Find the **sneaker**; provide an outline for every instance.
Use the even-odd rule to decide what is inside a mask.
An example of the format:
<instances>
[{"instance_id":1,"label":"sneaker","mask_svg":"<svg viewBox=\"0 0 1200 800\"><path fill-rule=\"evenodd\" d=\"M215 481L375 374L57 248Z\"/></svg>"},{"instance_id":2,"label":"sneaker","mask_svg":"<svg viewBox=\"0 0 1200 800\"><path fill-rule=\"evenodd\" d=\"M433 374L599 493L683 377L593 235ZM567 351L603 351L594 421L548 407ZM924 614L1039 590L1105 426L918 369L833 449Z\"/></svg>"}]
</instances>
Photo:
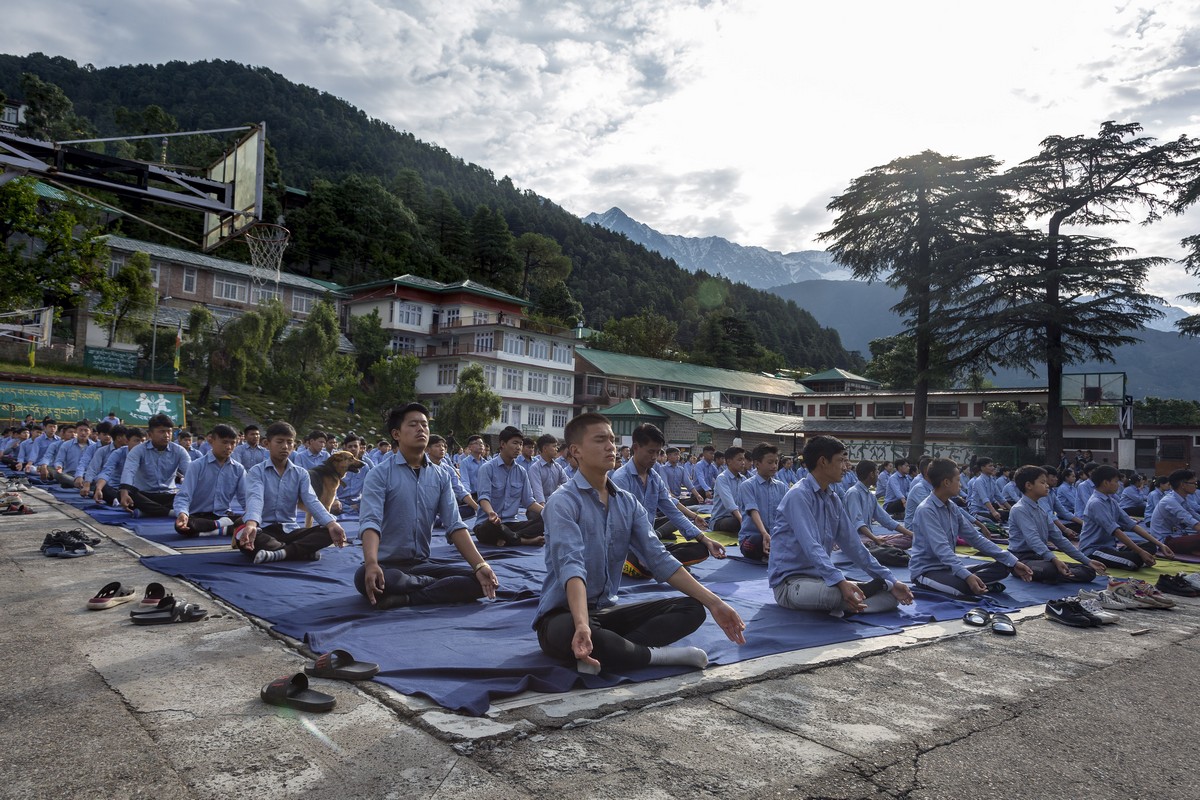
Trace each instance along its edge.
<instances>
[{"instance_id":1,"label":"sneaker","mask_svg":"<svg viewBox=\"0 0 1200 800\"><path fill-rule=\"evenodd\" d=\"M1082 590L1077 594L1081 602L1086 601L1091 601L1096 602L1102 609L1123 610L1128 610L1138 607L1137 602L1128 602L1110 590L1091 591L1087 590Z\"/></svg>"},{"instance_id":2,"label":"sneaker","mask_svg":"<svg viewBox=\"0 0 1200 800\"><path fill-rule=\"evenodd\" d=\"M1111 583L1109 591L1114 595L1134 608L1141 609L1158 609L1167 607L1157 602L1148 595L1137 588L1129 582Z\"/></svg>"},{"instance_id":3,"label":"sneaker","mask_svg":"<svg viewBox=\"0 0 1200 800\"><path fill-rule=\"evenodd\" d=\"M1090 599L1080 599L1079 604L1086 613L1096 618L1103 624L1114 624L1118 622L1120 618L1117 614L1104 610L1098 601Z\"/></svg>"},{"instance_id":4,"label":"sneaker","mask_svg":"<svg viewBox=\"0 0 1200 800\"><path fill-rule=\"evenodd\" d=\"M1189 573L1185 574L1181 573L1178 577L1184 580L1198 590L1200 590L1200 573Z\"/></svg>"},{"instance_id":5,"label":"sneaker","mask_svg":"<svg viewBox=\"0 0 1200 800\"><path fill-rule=\"evenodd\" d=\"M1095 627L1101 624L1097 618L1087 613L1075 598L1061 598L1047 603L1045 607L1044 616L1048 619L1067 626L1085 628Z\"/></svg>"},{"instance_id":6,"label":"sneaker","mask_svg":"<svg viewBox=\"0 0 1200 800\"><path fill-rule=\"evenodd\" d=\"M1156 588L1162 592L1187 597L1195 597L1200 596L1200 592L1187 581L1181 578L1177 575L1161 575L1156 584Z\"/></svg>"}]
</instances>

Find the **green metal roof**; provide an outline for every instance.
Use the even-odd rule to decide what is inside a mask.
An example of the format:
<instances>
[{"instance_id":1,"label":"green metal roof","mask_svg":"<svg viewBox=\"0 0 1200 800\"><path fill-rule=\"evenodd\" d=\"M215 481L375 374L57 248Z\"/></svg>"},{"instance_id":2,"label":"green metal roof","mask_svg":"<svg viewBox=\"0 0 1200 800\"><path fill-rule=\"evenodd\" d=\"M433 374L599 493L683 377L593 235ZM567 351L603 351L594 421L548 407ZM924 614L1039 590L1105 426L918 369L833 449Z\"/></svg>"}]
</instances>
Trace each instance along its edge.
<instances>
[{"instance_id":1,"label":"green metal roof","mask_svg":"<svg viewBox=\"0 0 1200 800\"><path fill-rule=\"evenodd\" d=\"M667 414L660 410L653 407L649 402L633 399L627 399L617 404L600 410L603 415L610 417L651 417L665 420Z\"/></svg>"},{"instance_id":2,"label":"green metal roof","mask_svg":"<svg viewBox=\"0 0 1200 800\"><path fill-rule=\"evenodd\" d=\"M801 378L802 382L819 381L846 380L864 383L876 386L881 386L882 384L878 382L846 371L839 368L835 368Z\"/></svg>"},{"instance_id":3,"label":"green metal roof","mask_svg":"<svg viewBox=\"0 0 1200 800\"><path fill-rule=\"evenodd\" d=\"M344 287L343 291L351 294L367 290L392 285L399 285L439 294L446 294L464 292L500 300L530 308L533 304L529 301L471 280L466 280L453 283L446 283L410 274L404 274L397 277Z\"/></svg>"},{"instance_id":4,"label":"green metal roof","mask_svg":"<svg viewBox=\"0 0 1200 800\"><path fill-rule=\"evenodd\" d=\"M718 411L699 412L693 413L691 403L673 401L649 400L643 402L679 416L688 417L703 425L719 430L736 430L736 411L731 408ZM803 419L798 416L743 409L741 430L744 435L765 435L774 436L780 428L803 423ZM607 410L601 413L609 414Z\"/></svg>"},{"instance_id":5,"label":"green metal roof","mask_svg":"<svg viewBox=\"0 0 1200 800\"><path fill-rule=\"evenodd\" d=\"M802 385L787 379L769 377L759 374L635 356L578 346L575 352L603 374L618 378L629 378L650 383L683 386L699 390L718 390L730 393L768 395L783 399L808 390Z\"/></svg>"}]
</instances>

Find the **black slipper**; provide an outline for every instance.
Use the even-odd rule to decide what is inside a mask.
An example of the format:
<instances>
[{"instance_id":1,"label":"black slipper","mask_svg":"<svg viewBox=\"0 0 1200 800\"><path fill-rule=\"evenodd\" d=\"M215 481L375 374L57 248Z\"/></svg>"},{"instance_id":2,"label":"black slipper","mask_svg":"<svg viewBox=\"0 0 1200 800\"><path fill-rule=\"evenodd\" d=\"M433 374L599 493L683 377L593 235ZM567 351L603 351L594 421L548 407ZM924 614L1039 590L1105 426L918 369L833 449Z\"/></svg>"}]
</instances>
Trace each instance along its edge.
<instances>
[{"instance_id":1,"label":"black slipper","mask_svg":"<svg viewBox=\"0 0 1200 800\"><path fill-rule=\"evenodd\" d=\"M195 604L178 601L174 596L168 595L161 600L155 609L147 611L130 611L131 622L138 625L150 625L167 624L181 622L195 622L206 618L208 613L205 609Z\"/></svg>"},{"instance_id":2,"label":"black slipper","mask_svg":"<svg viewBox=\"0 0 1200 800\"><path fill-rule=\"evenodd\" d=\"M314 665L305 667L305 673L314 677L352 681L367 680L377 675L380 670L379 665L368 662L358 662L347 650L337 649L319 656L316 660Z\"/></svg>"},{"instance_id":3,"label":"black slipper","mask_svg":"<svg viewBox=\"0 0 1200 800\"><path fill-rule=\"evenodd\" d=\"M1007 636L1015 636L1016 632L1015 625L1012 620L1008 615L1001 613L997 613L991 617L991 628L994 633Z\"/></svg>"},{"instance_id":4,"label":"black slipper","mask_svg":"<svg viewBox=\"0 0 1200 800\"><path fill-rule=\"evenodd\" d=\"M991 613L984 609L976 607L970 610L964 615L963 620L966 624L978 627L985 627L992 621L993 617Z\"/></svg>"},{"instance_id":5,"label":"black slipper","mask_svg":"<svg viewBox=\"0 0 1200 800\"><path fill-rule=\"evenodd\" d=\"M336 705L336 697L309 689L309 681L304 673L297 673L293 675L281 677L263 687L260 693L261 700L268 704L304 711L317 712L329 711Z\"/></svg>"}]
</instances>

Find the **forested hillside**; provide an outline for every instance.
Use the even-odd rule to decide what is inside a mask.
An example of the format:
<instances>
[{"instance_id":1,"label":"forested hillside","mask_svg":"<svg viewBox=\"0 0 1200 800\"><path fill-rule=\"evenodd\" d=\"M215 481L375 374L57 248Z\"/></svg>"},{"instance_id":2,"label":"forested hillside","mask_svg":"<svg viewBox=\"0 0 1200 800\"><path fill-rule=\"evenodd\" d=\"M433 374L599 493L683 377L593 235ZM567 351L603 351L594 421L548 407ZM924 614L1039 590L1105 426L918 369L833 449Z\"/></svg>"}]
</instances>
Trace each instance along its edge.
<instances>
[{"instance_id":1,"label":"forested hillside","mask_svg":"<svg viewBox=\"0 0 1200 800\"><path fill-rule=\"evenodd\" d=\"M0 55L0 92L21 98L23 72L62 88L77 113L101 136L150 132L163 118L156 105L181 129L219 128L265 120L278 167L277 181L309 192L309 204L287 215L295 239L287 255L288 269L348 284L408 272L443 279L470 277L530 296L549 317L569 318L576 298L590 327L650 309L677 323L679 351L691 352L706 321L735 315L748 323L759 345L782 355L788 366L861 368L862 358L843 349L836 331L825 327L791 301L702 273L692 274L620 235L583 222L548 199L516 188L511 181L370 117L337 97L290 81L271 70L222 61L95 68L57 57L34 54L27 56ZM561 256L539 238L521 238L528 233L552 239L571 262L563 290ZM130 234L154 239L151 229L122 223Z\"/></svg>"}]
</instances>

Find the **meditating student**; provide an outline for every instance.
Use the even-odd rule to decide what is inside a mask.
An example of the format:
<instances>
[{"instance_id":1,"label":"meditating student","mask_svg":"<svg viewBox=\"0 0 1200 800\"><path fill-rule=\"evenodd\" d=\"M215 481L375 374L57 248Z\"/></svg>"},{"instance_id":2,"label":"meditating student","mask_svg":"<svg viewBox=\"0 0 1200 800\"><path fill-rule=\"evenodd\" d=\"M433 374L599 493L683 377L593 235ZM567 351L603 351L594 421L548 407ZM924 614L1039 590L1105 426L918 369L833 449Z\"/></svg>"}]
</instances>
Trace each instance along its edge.
<instances>
[{"instance_id":1,"label":"meditating student","mask_svg":"<svg viewBox=\"0 0 1200 800\"><path fill-rule=\"evenodd\" d=\"M780 460L780 464L779 469L776 474L776 478L782 481L789 487L798 481L793 466L794 460L792 456L781 455Z\"/></svg>"},{"instance_id":2,"label":"meditating student","mask_svg":"<svg viewBox=\"0 0 1200 800\"><path fill-rule=\"evenodd\" d=\"M993 479L995 468L994 462L990 458L982 457L977 460L976 464L981 473L968 483L968 496L969 510L977 519L1002 523L1007 520L1008 510L1003 504L995 489L995 483Z\"/></svg>"},{"instance_id":3,"label":"meditating student","mask_svg":"<svg viewBox=\"0 0 1200 800\"><path fill-rule=\"evenodd\" d=\"M742 524L742 515L737 504L737 488L743 480L747 462L745 448L733 446L727 449L724 454L727 467L717 476L713 486L713 505L711 515L711 530L733 534L737 534Z\"/></svg>"},{"instance_id":4,"label":"meditating student","mask_svg":"<svg viewBox=\"0 0 1200 800\"><path fill-rule=\"evenodd\" d=\"M568 478L563 466L558 460L558 439L550 434L544 434L537 440L536 445L539 454L528 471L533 499L537 503L544 505L545 501L560 486L567 482Z\"/></svg>"},{"instance_id":5,"label":"meditating student","mask_svg":"<svg viewBox=\"0 0 1200 800\"><path fill-rule=\"evenodd\" d=\"M1167 558L1174 558L1174 552L1143 527L1135 523L1120 507L1117 497L1119 473L1116 467L1106 464L1095 467L1090 473L1094 489L1084 511L1079 549L1090 558L1115 568L1135 570L1156 564L1155 551ZM1131 538L1130 533L1135 534L1145 541L1139 542Z\"/></svg>"},{"instance_id":6,"label":"meditating student","mask_svg":"<svg viewBox=\"0 0 1200 800\"><path fill-rule=\"evenodd\" d=\"M567 422L565 439L579 466L573 479L548 499L545 514L549 531L545 557L547 571L533 624L541 650L550 657L575 664L580 671L595 674L602 669L623 670L666 664L704 668L708 654L696 647L669 646L696 630L704 621L706 608L731 641L743 644L745 625L735 610L693 578L652 531L646 510L633 496L615 486L607 476L616 458L616 443L608 419L598 413L585 413ZM687 596L616 605L624 561L630 552L658 579Z\"/></svg>"},{"instance_id":7,"label":"meditating student","mask_svg":"<svg viewBox=\"0 0 1200 800\"><path fill-rule=\"evenodd\" d=\"M30 435L21 441L17 450L16 463L13 468L15 471L31 474L36 471L36 453L41 447L40 441L44 438L42 425L34 424L26 429Z\"/></svg>"},{"instance_id":8,"label":"meditating student","mask_svg":"<svg viewBox=\"0 0 1200 800\"><path fill-rule=\"evenodd\" d=\"M356 512L359 508L362 491L367 476L373 467L369 462L362 458L365 442L363 438L353 434L343 437L340 448L350 453L364 465L356 471L347 471L340 481L336 494L335 508L331 509L335 514L342 514L348 512Z\"/></svg>"},{"instance_id":9,"label":"meditating student","mask_svg":"<svg viewBox=\"0 0 1200 800\"><path fill-rule=\"evenodd\" d=\"M877 476L875 491L877 499L881 501L886 502L887 485L895 469L893 462L889 461L885 461L880 463Z\"/></svg>"},{"instance_id":10,"label":"meditating student","mask_svg":"<svg viewBox=\"0 0 1200 800\"><path fill-rule=\"evenodd\" d=\"M1046 583L1071 582L1088 583L1107 570L1103 563L1089 559L1056 528L1040 501L1049 496L1050 488L1046 469L1030 465L1018 469L1012 482L1022 493L1022 497L1010 511L1008 530L1010 539L1009 552L1031 568L1034 581ZM1068 563L1057 558L1050 545L1079 563Z\"/></svg>"},{"instance_id":11,"label":"meditating student","mask_svg":"<svg viewBox=\"0 0 1200 800\"><path fill-rule=\"evenodd\" d=\"M656 528L656 534L667 541L666 550L686 567L699 563L711 556L719 559L726 558L725 547L706 536L702 528L704 521L670 495L654 465L665 440L662 431L652 424L646 423L634 429L632 434L633 444L628 462L612 471L611 480L617 488L627 491L642 504ZM639 561L635 553L629 552L624 572L635 577L651 577L650 569ZM686 541L682 542L675 541L675 530L680 532Z\"/></svg>"},{"instance_id":12,"label":"meditating student","mask_svg":"<svg viewBox=\"0 0 1200 800\"><path fill-rule=\"evenodd\" d=\"M887 480L883 507L885 511L894 518L902 519L905 509L907 494L911 484L908 478L909 462L901 457L894 462L895 470Z\"/></svg>"},{"instance_id":13,"label":"meditating student","mask_svg":"<svg viewBox=\"0 0 1200 800\"><path fill-rule=\"evenodd\" d=\"M528 471L531 466L536 455L536 441L530 437L523 437L521 451L516 460L517 465Z\"/></svg>"},{"instance_id":14,"label":"meditating student","mask_svg":"<svg viewBox=\"0 0 1200 800\"><path fill-rule=\"evenodd\" d=\"M67 423L59 428L56 435L50 439L47 445L41 450L41 454L37 460L36 466L39 477L47 481L55 479L55 474L52 468L52 462L65 440L74 440L74 424Z\"/></svg>"},{"instance_id":15,"label":"meditating student","mask_svg":"<svg viewBox=\"0 0 1200 800\"><path fill-rule=\"evenodd\" d=\"M480 509L480 518L475 527L474 534L480 543L497 546L524 545L538 546L544 543L544 525L541 515L543 505L534 500L528 473L515 463L523 442L521 430L509 425L500 432L498 455L480 466L476 476L475 493ZM526 508L526 521L516 521L520 508Z\"/></svg>"},{"instance_id":16,"label":"meditating student","mask_svg":"<svg viewBox=\"0 0 1200 800\"><path fill-rule=\"evenodd\" d=\"M1167 492L1171 491L1169 483L1169 476L1155 476L1152 481L1153 487L1147 496L1145 511L1145 517L1152 517L1155 508L1157 504Z\"/></svg>"},{"instance_id":17,"label":"meditating student","mask_svg":"<svg viewBox=\"0 0 1200 800\"><path fill-rule=\"evenodd\" d=\"M450 464L437 468L425 454L430 437L427 409L416 402L391 410L385 424L396 446L374 467L365 482L360 510L360 528L364 562L354 576L355 587L377 611L412 605L467 603L485 596L494 600L499 583L493 571L478 551L467 528L459 516L449 474ZM462 561L431 557L432 532L435 516L445 525L447 541L457 549Z\"/></svg>"},{"instance_id":18,"label":"meditating student","mask_svg":"<svg viewBox=\"0 0 1200 800\"><path fill-rule=\"evenodd\" d=\"M466 450L458 463L460 477L463 483L478 500L478 489L477 478L478 472L484 461L483 455L484 447L482 436L474 434L468 437Z\"/></svg>"},{"instance_id":19,"label":"meditating student","mask_svg":"<svg viewBox=\"0 0 1200 800\"><path fill-rule=\"evenodd\" d=\"M1076 482L1075 487L1076 498L1075 505L1075 513L1082 517L1089 501L1095 490L1095 485L1092 474L1099 465L1089 460L1081 467L1081 473L1083 477Z\"/></svg>"},{"instance_id":20,"label":"meditating student","mask_svg":"<svg viewBox=\"0 0 1200 800\"><path fill-rule=\"evenodd\" d=\"M913 533L905 524L899 523L884 511L870 487L876 483L878 473L875 462L861 459L855 467L856 484L847 491L844 505L853 529L858 533L864 545L907 549L912 545ZM888 533L877 535L872 530L872 521L879 523ZM907 502L912 503L913 492L911 489Z\"/></svg>"},{"instance_id":21,"label":"meditating student","mask_svg":"<svg viewBox=\"0 0 1200 800\"><path fill-rule=\"evenodd\" d=\"M738 533L738 546L743 556L758 561L765 561L769 558L771 547L771 535L778 507L789 488L784 482L776 478L779 462L778 448L768 443L759 443L751 453L751 460L755 468L755 474L741 482L737 488L737 505L742 518Z\"/></svg>"},{"instance_id":22,"label":"meditating student","mask_svg":"<svg viewBox=\"0 0 1200 800\"><path fill-rule=\"evenodd\" d=\"M186 430L181 430L178 436L177 443L185 452L191 460L195 460L207 454L192 446L193 440L192 434Z\"/></svg>"},{"instance_id":23,"label":"meditating student","mask_svg":"<svg viewBox=\"0 0 1200 800\"><path fill-rule=\"evenodd\" d=\"M703 445L700 460L696 463L693 473L693 483L705 496L705 501L710 501L714 499L713 493L716 479L719 473L718 467L715 460L715 447L711 445Z\"/></svg>"},{"instance_id":24,"label":"meditating student","mask_svg":"<svg viewBox=\"0 0 1200 800\"><path fill-rule=\"evenodd\" d=\"M1055 526L1070 540L1077 540L1079 533L1082 529L1082 520L1067 509L1062 502L1062 497L1057 491L1059 479L1057 470L1051 466L1045 466L1046 475L1049 488L1048 495L1038 500L1038 504L1047 514Z\"/></svg>"},{"instance_id":25,"label":"meditating student","mask_svg":"<svg viewBox=\"0 0 1200 800\"><path fill-rule=\"evenodd\" d=\"M83 479L78 485L81 497L93 496L95 491L95 483L113 450L125 444L127 429L123 426L115 426L103 421L98 427L99 431L99 446L90 449L81 460L85 462L83 469ZM119 435L120 443L116 443Z\"/></svg>"},{"instance_id":26,"label":"meditating student","mask_svg":"<svg viewBox=\"0 0 1200 800\"><path fill-rule=\"evenodd\" d=\"M171 512L175 515L174 529L184 537L229 536L236 525L242 524L242 513L247 505L246 472L242 464L231 458L237 438L237 432L227 424L217 424L209 434L210 451L193 460L174 499Z\"/></svg>"},{"instance_id":27,"label":"meditating student","mask_svg":"<svg viewBox=\"0 0 1200 800\"><path fill-rule=\"evenodd\" d=\"M345 532L319 500L313 490L308 469L289 459L295 445L296 431L288 422L275 422L268 426L265 437L269 458L246 473L246 512L243 517L246 523L235 530L235 546L257 565L287 560L320 560L320 550L332 544L343 548L346 544ZM302 528L296 521L297 505L303 505L318 525Z\"/></svg>"},{"instance_id":28,"label":"meditating student","mask_svg":"<svg viewBox=\"0 0 1200 800\"><path fill-rule=\"evenodd\" d=\"M258 425L249 424L243 430L244 441L235 446L231 457L240 464L248 471L259 464L267 460L269 456L267 449L260 444L261 431Z\"/></svg>"},{"instance_id":29,"label":"meditating student","mask_svg":"<svg viewBox=\"0 0 1200 800\"><path fill-rule=\"evenodd\" d=\"M702 495L688 475L686 469L680 464L680 450L676 447L668 447L665 451L666 462L657 467L658 473L663 480L671 497L677 500L686 506L696 506L702 503ZM682 498L683 491L688 492L688 497Z\"/></svg>"},{"instance_id":30,"label":"meditating student","mask_svg":"<svg viewBox=\"0 0 1200 800\"><path fill-rule=\"evenodd\" d=\"M170 516L177 489L177 475L186 475L192 461L181 446L172 441L174 423L166 414L158 414L149 419L147 441L139 448L130 448L121 474L119 498L121 506L144 516Z\"/></svg>"},{"instance_id":31,"label":"meditating student","mask_svg":"<svg viewBox=\"0 0 1200 800\"><path fill-rule=\"evenodd\" d=\"M786 493L777 511L772 531L772 544L768 567L768 581L778 605L795 610L819 611L835 615L884 612L894 609L899 603L912 604L911 590L868 552L841 501L830 487L841 480L847 461L845 446L834 437L814 435L805 445L802 457L809 475ZM832 554L835 546L872 580L861 583L852 581L833 563Z\"/></svg>"},{"instance_id":32,"label":"meditating student","mask_svg":"<svg viewBox=\"0 0 1200 800\"><path fill-rule=\"evenodd\" d=\"M1129 482L1120 493L1118 500L1120 506L1128 515L1140 517L1146 514L1146 496L1143 491L1145 480L1144 476L1138 474L1132 476Z\"/></svg>"},{"instance_id":33,"label":"meditating student","mask_svg":"<svg viewBox=\"0 0 1200 800\"><path fill-rule=\"evenodd\" d=\"M91 440L91 427L87 420L82 420L75 424L75 435L73 439L64 443L59 447L53 460L52 467L57 481L62 488L74 488L77 484L77 475L81 477L80 468L84 455L94 444Z\"/></svg>"},{"instance_id":34,"label":"meditating student","mask_svg":"<svg viewBox=\"0 0 1200 800\"><path fill-rule=\"evenodd\" d=\"M457 500L460 517L464 520L476 517L479 506L477 502L461 481L458 472L446 456L446 439L438 434L429 434L426 454L432 464L439 467L450 477L453 496ZM387 460L386 455L383 460Z\"/></svg>"},{"instance_id":35,"label":"meditating student","mask_svg":"<svg viewBox=\"0 0 1200 800\"><path fill-rule=\"evenodd\" d=\"M391 443L381 438L375 446L364 455L364 460L369 461L374 466L384 459L390 454L391 447ZM445 466L454 466L453 460L450 460Z\"/></svg>"},{"instance_id":36,"label":"meditating student","mask_svg":"<svg viewBox=\"0 0 1200 800\"><path fill-rule=\"evenodd\" d=\"M1194 471L1182 469L1173 472L1167 477L1171 488L1156 505L1149 527L1150 532L1174 553L1194 553L1200 550L1200 520L1187 505L1187 499L1197 494L1197 476Z\"/></svg>"},{"instance_id":37,"label":"meditating student","mask_svg":"<svg viewBox=\"0 0 1200 800\"><path fill-rule=\"evenodd\" d=\"M115 506L122 505L119 492L124 469L130 450L139 447L146 436L140 428L132 427L116 426L113 431L113 449L105 458L94 482L93 499L98 503Z\"/></svg>"},{"instance_id":38,"label":"meditating student","mask_svg":"<svg viewBox=\"0 0 1200 800\"><path fill-rule=\"evenodd\" d=\"M932 488L928 481L928 466L932 461L932 457L926 455L920 457L916 465L915 474L911 478L908 491L905 496L903 523L904 527L911 530L915 513L921 502L932 493Z\"/></svg>"},{"instance_id":39,"label":"meditating student","mask_svg":"<svg viewBox=\"0 0 1200 800\"><path fill-rule=\"evenodd\" d=\"M930 465L927 477L934 491L923 501L914 518L914 542L910 552L910 572L914 584L957 597L969 597L1002 590L1003 585L998 582L1011 573L1026 581L1032 580L1032 570L1015 556L1003 550L978 532L950 502L950 498L959 493L961 486L959 467L950 459L937 458ZM959 537L982 554L996 560L985 564L971 564L954 551Z\"/></svg>"},{"instance_id":40,"label":"meditating student","mask_svg":"<svg viewBox=\"0 0 1200 800\"><path fill-rule=\"evenodd\" d=\"M291 453L290 460L306 470L316 467L325 462L331 454L325 449L328 438L325 433L319 430L313 430L308 435L305 440L303 449L297 449Z\"/></svg>"}]
</instances>

